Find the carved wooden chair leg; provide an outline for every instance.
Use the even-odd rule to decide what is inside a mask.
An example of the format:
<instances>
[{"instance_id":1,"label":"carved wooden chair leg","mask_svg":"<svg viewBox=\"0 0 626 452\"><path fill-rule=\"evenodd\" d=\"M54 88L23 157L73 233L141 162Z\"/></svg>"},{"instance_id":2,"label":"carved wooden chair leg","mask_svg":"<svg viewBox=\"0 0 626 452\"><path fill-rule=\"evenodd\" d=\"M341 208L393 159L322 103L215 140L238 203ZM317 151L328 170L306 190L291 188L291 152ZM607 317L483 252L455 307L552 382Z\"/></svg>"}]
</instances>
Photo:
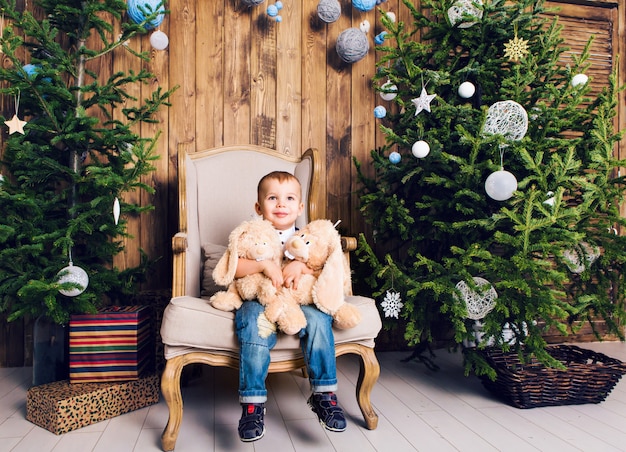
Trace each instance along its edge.
<instances>
[{"instance_id":1,"label":"carved wooden chair leg","mask_svg":"<svg viewBox=\"0 0 626 452\"><path fill-rule=\"evenodd\" d=\"M169 416L167 424L161 436L162 448L165 452L174 450L182 419L183 409L183 404L180 383L181 374L185 364L184 354L167 361L166 366L161 379L161 391L168 407L169 412Z\"/></svg>"},{"instance_id":2,"label":"carved wooden chair leg","mask_svg":"<svg viewBox=\"0 0 626 452\"><path fill-rule=\"evenodd\" d=\"M373 430L377 428L378 421L378 417L371 404L370 394L373 388L378 379L380 372L380 367L373 349L365 346L359 346L360 352L360 370L356 388L356 394L357 400L365 421L367 429Z\"/></svg>"}]
</instances>

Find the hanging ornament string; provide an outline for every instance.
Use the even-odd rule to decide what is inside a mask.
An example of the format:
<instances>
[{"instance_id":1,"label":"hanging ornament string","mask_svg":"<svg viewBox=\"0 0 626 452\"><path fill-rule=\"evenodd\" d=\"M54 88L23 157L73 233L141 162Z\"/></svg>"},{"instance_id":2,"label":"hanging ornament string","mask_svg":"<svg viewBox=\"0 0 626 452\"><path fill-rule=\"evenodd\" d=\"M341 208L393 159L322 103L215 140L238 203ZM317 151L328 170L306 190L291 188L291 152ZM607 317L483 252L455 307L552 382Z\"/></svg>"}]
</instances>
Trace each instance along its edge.
<instances>
[{"instance_id":1,"label":"hanging ornament string","mask_svg":"<svg viewBox=\"0 0 626 452\"><path fill-rule=\"evenodd\" d=\"M4 122L9 128L9 133L10 135L17 132L25 135L24 126L28 123L19 119L18 114L19 111L20 93L19 89L17 94L14 98L15 102L15 113L13 117L9 120Z\"/></svg>"},{"instance_id":2,"label":"hanging ornament string","mask_svg":"<svg viewBox=\"0 0 626 452\"><path fill-rule=\"evenodd\" d=\"M391 279L391 289L387 290L385 297L381 305L383 309L386 318L393 317L397 319L399 318L399 314L403 306L400 295L399 293L395 291L394 286L393 273Z\"/></svg>"}]
</instances>

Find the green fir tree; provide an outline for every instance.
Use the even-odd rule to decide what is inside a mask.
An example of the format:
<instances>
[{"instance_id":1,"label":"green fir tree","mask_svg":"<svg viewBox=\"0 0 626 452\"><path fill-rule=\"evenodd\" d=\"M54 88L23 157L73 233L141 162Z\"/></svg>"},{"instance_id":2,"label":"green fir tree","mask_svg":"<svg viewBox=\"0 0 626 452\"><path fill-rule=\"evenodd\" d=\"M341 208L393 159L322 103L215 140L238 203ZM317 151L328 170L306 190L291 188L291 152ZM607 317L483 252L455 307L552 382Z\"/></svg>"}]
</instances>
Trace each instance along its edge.
<instances>
[{"instance_id":1,"label":"green fir tree","mask_svg":"<svg viewBox=\"0 0 626 452\"><path fill-rule=\"evenodd\" d=\"M373 172L365 171L360 161L356 163L362 185L362 211L373 230L372 243L360 236L360 259L374 269L368 281L380 301L391 288L399 294L404 305L399 314L406 324L405 337L409 345L419 347L432 343L440 327L452 332L455 345L476 341L476 327L483 335L478 347L490 345L518 351L524 359L532 354L546 364L559 365L546 351L545 331L552 326L564 334L593 319L605 319L608 330L623 339L626 256L626 238L614 233L626 225L619 211L626 187L618 169L626 164L613 155L621 136L614 127L618 91L615 72L610 79L573 85L571 80L588 69L590 41L581 55L574 55L566 65L562 63L566 49L557 16L547 16L543 0L422 1L422 10L405 0L415 22L408 24L381 18L387 32L384 44L377 47L380 57L374 84L379 92L397 94L381 127L387 138L385 147L372 151ZM486 299L488 285L476 284L474 277L485 279L496 291L495 307L481 319L468 318L465 293L456 285L461 282L481 300ZM511 197L507 186L491 188L488 196L485 183L490 174L504 170L514 175ZM465 370L494 376L493 371L477 354L469 352ZM422 140L430 146L429 154L419 159L412 155L413 143ZM458 87L468 81L476 90L471 97L460 97ZM428 105L414 102L425 88L427 95L436 95ZM599 95L589 96L592 83L607 85ZM525 113L528 125L519 136L515 126L521 124ZM448 13L453 4L461 13L457 16Z\"/></svg>"},{"instance_id":2,"label":"green fir tree","mask_svg":"<svg viewBox=\"0 0 626 452\"><path fill-rule=\"evenodd\" d=\"M36 14L16 8L15 0L0 0L3 17L2 49L5 63L0 70L1 92L12 109L13 99L18 117L27 122L22 133L14 131L5 137L2 155L2 180L0 192L0 311L6 311L9 321L24 316L46 316L58 323L66 323L72 313L94 312L101 304L118 302L140 282L148 260L139 267L120 270L113 266L113 257L123 249L122 239L128 236L126 218L139 214L152 206L125 201L123 195L133 191L153 192L153 188L143 182L141 178L154 170L156 137L142 137L137 132L141 123L156 123L155 114L161 106L167 106L171 92L156 88L147 99L139 100L130 95L129 87L151 84L154 76L146 70L113 73L102 80L94 69L100 59L115 52L126 52L149 62L149 52L138 53L123 44L134 36L145 34L166 12L162 5L139 7L141 21L132 21L127 16L127 3L122 0L39 0ZM66 296L60 292L73 294L86 288L75 282L59 282L59 272L71 262L89 275L88 287L77 296ZM121 215L117 224L112 213L116 197L120 203ZM13 111L9 111L0 124L12 117Z\"/></svg>"}]
</instances>

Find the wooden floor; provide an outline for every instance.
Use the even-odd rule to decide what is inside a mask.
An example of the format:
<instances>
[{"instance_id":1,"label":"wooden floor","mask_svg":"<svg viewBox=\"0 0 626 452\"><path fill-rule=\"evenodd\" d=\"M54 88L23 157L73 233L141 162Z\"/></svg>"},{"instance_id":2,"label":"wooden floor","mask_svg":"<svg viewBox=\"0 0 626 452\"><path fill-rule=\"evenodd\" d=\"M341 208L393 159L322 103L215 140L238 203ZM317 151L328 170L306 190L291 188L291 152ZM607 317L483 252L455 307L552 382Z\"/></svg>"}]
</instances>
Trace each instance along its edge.
<instances>
[{"instance_id":1,"label":"wooden floor","mask_svg":"<svg viewBox=\"0 0 626 452\"><path fill-rule=\"evenodd\" d=\"M408 354L401 352L378 353L381 366L380 379L372 394L372 401L380 418L378 428L373 431L366 430L354 397L358 363L350 357L339 357L339 400L348 417L349 425L344 433L334 433L323 430L305 403L309 394L307 381L297 373L270 375L268 380L269 396L266 419L267 436L254 443L240 443L236 430L240 410L237 400L237 373L231 370L207 368L184 388L185 411L177 446L177 451L345 451L442 451L626 451L626 379L622 378L607 399L599 404L562 406L521 410L496 401L484 389L477 378L463 376L460 355L438 350L436 361L441 370L434 372L416 362L401 362ZM25 420L25 397L31 376L29 368L0 369L0 451L67 452L105 451L112 452L160 450L160 434L168 418L164 402L62 435L57 436ZM594 343L580 345L626 361L626 343Z\"/></svg>"}]
</instances>

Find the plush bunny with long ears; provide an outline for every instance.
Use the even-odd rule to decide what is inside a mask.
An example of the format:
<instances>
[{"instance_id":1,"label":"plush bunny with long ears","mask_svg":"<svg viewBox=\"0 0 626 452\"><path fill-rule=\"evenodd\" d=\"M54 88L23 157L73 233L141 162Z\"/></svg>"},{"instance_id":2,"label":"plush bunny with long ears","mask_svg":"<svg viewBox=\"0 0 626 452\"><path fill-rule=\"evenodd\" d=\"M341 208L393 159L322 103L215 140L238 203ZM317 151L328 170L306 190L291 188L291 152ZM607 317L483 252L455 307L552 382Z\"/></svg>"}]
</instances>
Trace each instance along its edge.
<instances>
[{"instance_id":1,"label":"plush bunny with long ears","mask_svg":"<svg viewBox=\"0 0 626 452\"><path fill-rule=\"evenodd\" d=\"M227 286L227 290L215 293L209 300L214 308L224 311L232 311L240 308L244 301L256 300L265 307L265 315L270 322L276 323L281 330L287 334L297 334L306 324L306 319L298 304L286 300L279 300L277 296L277 290L270 279L260 272L239 278L235 278L236 271L239 257L254 260L273 260L277 266L281 265L282 248L278 235L270 222L262 219L247 220L242 223L230 233L227 250L218 262L212 274L213 278L218 285Z\"/></svg>"},{"instance_id":2,"label":"plush bunny with long ears","mask_svg":"<svg viewBox=\"0 0 626 452\"><path fill-rule=\"evenodd\" d=\"M336 327L343 329L353 327L361 321L361 314L355 306L345 302L345 296L350 293L351 283L351 275L348 262L343 253L340 236L333 223L329 220L314 220L288 239L285 245L285 254L289 257L305 263L314 271L314 275L302 275L297 289L288 289L282 288L279 292L279 297L285 304L290 297L301 304L313 304L320 310L332 316Z\"/></svg>"}]
</instances>

